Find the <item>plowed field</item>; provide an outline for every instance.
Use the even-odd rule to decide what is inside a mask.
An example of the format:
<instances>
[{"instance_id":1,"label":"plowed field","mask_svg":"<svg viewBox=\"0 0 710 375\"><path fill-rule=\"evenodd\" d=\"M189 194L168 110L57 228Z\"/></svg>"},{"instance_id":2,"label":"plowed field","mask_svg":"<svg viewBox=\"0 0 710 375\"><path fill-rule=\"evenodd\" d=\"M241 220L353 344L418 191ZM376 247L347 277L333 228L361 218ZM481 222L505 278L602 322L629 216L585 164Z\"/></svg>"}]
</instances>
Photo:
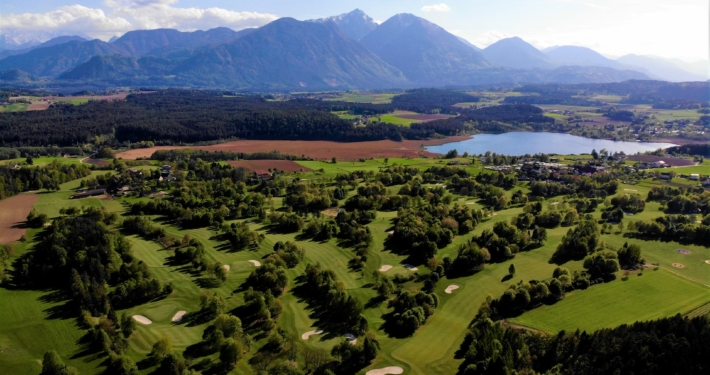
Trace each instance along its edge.
<instances>
[{"instance_id":1,"label":"plowed field","mask_svg":"<svg viewBox=\"0 0 710 375\"><path fill-rule=\"evenodd\" d=\"M21 236L28 230L22 226L26 219L28 214L39 197L37 194L21 194L0 201L0 243L11 243L19 240Z\"/></svg>"}]
</instances>

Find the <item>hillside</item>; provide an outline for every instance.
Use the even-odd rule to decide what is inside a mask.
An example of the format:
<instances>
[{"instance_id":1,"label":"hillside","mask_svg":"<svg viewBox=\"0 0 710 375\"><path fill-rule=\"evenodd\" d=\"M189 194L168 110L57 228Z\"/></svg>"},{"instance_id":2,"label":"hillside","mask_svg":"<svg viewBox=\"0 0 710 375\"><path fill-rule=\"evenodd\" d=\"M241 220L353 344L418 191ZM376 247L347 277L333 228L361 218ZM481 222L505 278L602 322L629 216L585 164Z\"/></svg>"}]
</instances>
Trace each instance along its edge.
<instances>
[{"instance_id":1,"label":"hillside","mask_svg":"<svg viewBox=\"0 0 710 375\"><path fill-rule=\"evenodd\" d=\"M485 48L481 52L485 58L498 65L516 69L549 69L557 66L548 56L520 38L515 37L500 40Z\"/></svg>"},{"instance_id":2,"label":"hillside","mask_svg":"<svg viewBox=\"0 0 710 375\"><path fill-rule=\"evenodd\" d=\"M309 22L323 23L330 22L336 23L346 35L355 40L359 40L377 28L378 24L369 16L359 9L356 9L351 12L335 16L311 20Z\"/></svg>"},{"instance_id":3,"label":"hillside","mask_svg":"<svg viewBox=\"0 0 710 375\"><path fill-rule=\"evenodd\" d=\"M381 58L386 62L402 71L409 80L418 84L453 84L465 82L480 69L493 66L482 55L442 28L426 20L410 14L398 14L389 19L361 40L362 44Z\"/></svg>"}]
</instances>

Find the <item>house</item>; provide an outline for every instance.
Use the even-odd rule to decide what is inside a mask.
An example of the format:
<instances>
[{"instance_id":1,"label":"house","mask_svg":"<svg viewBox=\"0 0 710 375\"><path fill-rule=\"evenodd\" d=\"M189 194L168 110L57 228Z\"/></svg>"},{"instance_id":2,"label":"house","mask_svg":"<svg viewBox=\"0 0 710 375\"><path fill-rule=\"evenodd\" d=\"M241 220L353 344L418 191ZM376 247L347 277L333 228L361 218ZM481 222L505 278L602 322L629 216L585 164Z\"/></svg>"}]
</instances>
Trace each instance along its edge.
<instances>
[{"instance_id":1,"label":"house","mask_svg":"<svg viewBox=\"0 0 710 375\"><path fill-rule=\"evenodd\" d=\"M710 187L710 178L706 179L704 182L703 180L703 184L702 182L703 186L708 187Z\"/></svg>"},{"instance_id":2,"label":"house","mask_svg":"<svg viewBox=\"0 0 710 375\"><path fill-rule=\"evenodd\" d=\"M664 161L660 160L660 161L653 162L652 165L653 168L662 168L666 167L666 163Z\"/></svg>"},{"instance_id":3,"label":"house","mask_svg":"<svg viewBox=\"0 0 710 375\"><path fill-rule=\"evenodd\" d=\"M665 180L669 180L671 179L671 175L668 173L662 173L660 177L661 179Z\"/></svg>"},{"instance_id":4,"label":"house","mask_svg":"<svg viewBox=\"0 0 710 375\"><path fill-rule=\"evenodd\" d=\"M689 178L690 180L694 180L697 181L701 178L699 178L699 174L691 174Z\"/></svg>"},{"instance_id":5,"label":"house","mask_svg":"<svg viewBox=\"0 0 710 375\"><path fill-rule=\"evenodd\" d=\"M93 197L103 195L107 194L106 193L106 189L104 188L102 189L87 190L70 196L70 199L77 199L89 197Z\"/></svg>"},{"instance_id":6,"label":"house","mask_svg":"<svg viewBox=\"0 0 710 375\"><path fill-rule=\"evenodd\" d=\"M257 173L257 178L263 180L270 180L272 178L271 174L267 173L259 173L258 175Z\"/></svg>"}]
</instances>

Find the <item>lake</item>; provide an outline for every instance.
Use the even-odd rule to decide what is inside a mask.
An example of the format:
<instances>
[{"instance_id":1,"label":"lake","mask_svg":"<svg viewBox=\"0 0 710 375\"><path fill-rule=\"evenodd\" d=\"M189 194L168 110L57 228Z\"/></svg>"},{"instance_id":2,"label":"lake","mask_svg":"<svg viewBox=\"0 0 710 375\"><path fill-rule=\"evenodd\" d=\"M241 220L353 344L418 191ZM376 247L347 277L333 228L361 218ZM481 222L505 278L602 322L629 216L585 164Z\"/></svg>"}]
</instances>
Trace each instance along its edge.
<instances>
[{"instance_id":1,"label":"lake","mask_svg":"<svg viewBox=\"0 0 710 375\"><path fill-rule=\"evenodd\" d=\"M594 149L598 151L605 149L611 153L622 151L627 154L635 154L639 152L653 151L674 146L676 144L665 143L627 142L585 138L567 134L539 132L512 132L500 134L480 134L466 140L434 146L427 146L426 150L435 153L444 154L451 150L456 149L460 155L466 152L470 154L484 154L487 150L499 154L515 156L542 153L563 155L589 153Z\"/></svg>"}]
</instances>

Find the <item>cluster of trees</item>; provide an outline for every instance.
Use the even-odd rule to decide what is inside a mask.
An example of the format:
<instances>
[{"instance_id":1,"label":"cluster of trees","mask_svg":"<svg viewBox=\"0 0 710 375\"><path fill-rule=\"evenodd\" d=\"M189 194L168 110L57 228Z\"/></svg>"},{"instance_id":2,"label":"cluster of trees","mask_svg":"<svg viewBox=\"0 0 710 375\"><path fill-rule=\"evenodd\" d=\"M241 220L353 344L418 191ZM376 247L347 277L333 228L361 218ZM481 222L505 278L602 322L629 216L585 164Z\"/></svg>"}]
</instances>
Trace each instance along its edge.
<instances>
[{"instance_id":1,"label":"cluster of trees","mask_svg":"<svg viewBox=\"0 0 710 375\"><path fill-rule=\"evenodd\" d=\"M693 216L677 215L667 215L659 217L649 221L633 221L628 223L628 235L646 239L660 239L666 241L674 241L684 243L691 243L706 246L710 245L710 214L708 214L698 224Z\"/></svg>"},{"instance_id":2,"label":"cluster of trees","mask_svg":"<svg viewBox=\"0 0 710 375\"><path fill-rule=\"evenodd\" d=\"M548 198L562 195L581 194L589 198L604 198L617 192L618 186L618 182L611 176L603 174L594 174L590 176L563 175L559 176L559 182L553 182L549 181L543 182L533 182L530 184L531 196Z\"/></svg>"},{"instance_id":3,"label":"cluster of trees","mask_svg":"<svg viewBox=\"0 0 710 375\"><path fill-rule=\"evenodd\" d=\"M495 223L492 229L486 229L478 236L473 239L481 248L486 250L491 261L496 262L500 262L512 258L519 252L535 248L541 246L547 238L547 234L545 229L540 227L535 227L531 229L521 229L505 221Z\"/></svg>"},{"instance_id":4,"label":"cluster of trees","mask_svg":"<svg viewBox=\"0 0 710 375\"><path fill-rule=\"evenodd\" d=\"M335 272L329 269L324 269L319 263L313 264L308 263L302 278L303 284L299 286L298 293L307 300L309 305L319 317L321 325L325 330L335 333L350 333L356 336L362 335L368 331L368 321L363 315L363 307L357 299L349 295L342 281L338 280Z\"/></svg>"},{"instance_id":5,"label":"cluster of trees","mask_svg":"<svg viewBox=\"0 0 710 375\"><path fill-rule=\"evenodd\" d=\"M454 104L468 102L466 103L479 102L480 98L463 92L430 88L418 89L409 90L402 94L392 97L392 106L397 109L411 111L421 113L446 113L455 114L458 109L453 107Z\"/></svg>"},{"instance_id":6,"label":"cluster of trees","mask_svg":"<svg viewBox=\"0 0 710 375\"><path fill-rule=\"evenodd\" d=\"M272 211L268 216L269 222L278 230L284 233L292 233L297 232L303 229L305 225L304 219L299 215L295 213L291 212L282 212Z\"/></svg>"},{"instance_id":7,"label":"cluster of trees","mask_svg":"<svg viewBox=\"0 0 710 375\"><path fill-rule=\"evenodd\" d=\"M283 200L283 205L290 207L297 213L306 214L310 212L321 211L329 208L338 206L338 199L342 199L345 194L342 189L328 189L321 187L294 182L286 187L286 194Z\"/></svg>"},{"instance_id":8,"label":"cluster of trees","mask_svg":"<svg viewBox=\"0 0 710 375\"><path fill-rule=\"evenodd\" d=\"M433 315L435 310L438 305L438 297L434 294L429 294L422 291L414 292L400 289L396 291L394 298L389 301L388 306L394 310L386 316L387 328L392 335L405 337L410 336L420 327L425 324L429 316Z\"/></svg>"},{"instance_id":9,"label":"cluster of trees","mask_svg":"<svg viewBox=\"0 0 710 375\"><path fill-rule=\"evenodd\" d=\"M288 284L288 278L286 274L285 263L278 255L273 255L264 260L261 265L254 270L249 276L246 281L246 285L251 287L258 291L270 291L273 296L280 296L283 292Z\"/></svg>"},{"instance_id":10,"label":"cluster of trees","mask_svg":"<svg viewBox=\"0 0 710 375\"><path fill-rule=\"evenodd\" d=\"M11 244L5 244L0 246L0 283L5 283L9 280L8 263L10 259L14 253L14 246Z\"/></svg>"},{"instance_id":11,"label":"cluster of trees","mask_svg":"<svg viewBox=\"0 0 710 375\"><path fill-rule=\"evenodd\" d=\"M552 260L557 263L563 263L569 260L580 260L589 254L593 253L597 248L600 236L600 231L599 226L593 217L588 214L586 214L581 217L577 226L569 230L560 243L552 257Z\"/></svg>"},{"instance_id":12,"label":"cluster of trees","mask_svg":"<svg viewBox=\"0 0 710 375\"><path fill-rule=\"evenodd\" d=\"M13 281L21 285L57 288L67 293L71 298L83 325L90 328L88 335L90 346L109 355L107 374L118 374L122 368L129 374L137 371L135 364L124 352L127 347L126 339L133 331L135 324L131 318L125 315L120 320L114 310L130 307L171 293L172 285L162 285L157 279L153 278L147 265L132 256L130 244L123 236L107 227L117 218L97 208L88 208L83 213L57 218L45 232L32 251L25 254L18 262L18 271Z\"/></svg>"},{"instance_id":13,"label":"cluster of trees","mask_svg":"<svg viewBox=\"0 0 710 375\"><path fill-rule=\"evenodd\" d=\"M668 186L654 186L649 192L647 199L650 201L659 201L667 205L667 213L675 213L690 214L703 213L705 214L710 213L710 193L701 187L675 188Z\"/></svg>"},{"instance_id":14,"label":"cluster of trees","mask_svg":"<svg viewBox=\"0 0 710 375\"><path fill-rule=\"evenodd\" d=\"M473 210L466 206L455 205L453 209L441 203L436 205L424 204L414 209L400 209L395 220L395 228L390 240L392 244L409 255L414 259L424 262L435 256L439 249L451 243L455 235L467 233L474 229L483 218L483 213L479 210Z\"/></svg>"},{"instance_id":15,"label":"cluster of trees","mask_svg":"<svg viewBox=\"0 0 710 375\"><path fill-rule=\"evenodd\" d=\"M579 219L579 215L577 209L565 203L550 205L550 210L544 211L541 202L532 202L526 204L523 208L524 212L515 217L511 221L516 227L522 230L533 229L537 226L550 229L555 228L561 225L568 226L574 225Z\"/></svg>"},{"instance_id":16,"label":"cluster of trees","mask_svg":"<svg viewBox=\"0 0 710 375\"><path fill-rule=\"evenodd\" d=\"M46 189L49 190L58 190L60 184L87 176L91 174L91 170L87 165L79 164L62 164L55 160L47 166L39 167L24 167L17 169L6 166L0 166L0 199L8 198L25 191Z\"/></svg>"},{"instance_id":17,"label":"cluster of trees","mask_svg":"<svg viewBox=\"0 0 710 375\"><path fill-rule=\"evenodd\" d=\"M707 348L710 341L710 326L705 318L686 319L679 315L654 321L636 323L588 333L579 331L568 333L563 331L555 335L540 333L524 332L497 322L493 322L484 315L479 315L472 323L460 350L464 355L464 361L459 373L464 375L520 373L569 374L651 373L700 374L710 365Z\"/></svg>"},{"instance_id":18,"label":"cluster of trees","mask_svg":"<svg viewBox=\"0 0 710 375\"><path fill-rule=\"evenodd\" d=\"M645 207L645 202L639 194L620 194L610 200L610 205L602 212L602 219L612 222L618 223L622 221L625 213L637 213L643 211Z\"/></svg>"},{"instance_id":19,"label":"cluster of trees","mask_svg":"<svg viewBox=\"0 0 710 375\"><path fill-rule=\"evenodd\" d=\"M226 239L229 242L231 250L238 251L250 247L258 246L265 237L264 235L251 230L246 222L235 222L237 223L232 223L228 226L225 224L222 229L222 238Z\"/></svg>"},{"instance_id":20,"label":"cluster of trees","mask_svg":"<svg viewBox=\"0 0 710 375\"><path fill-rule=\"evenodd\" d=\"M219 226L226 220L259 216L263 219L266 215L263 207L267 199L262 193L247 192L246 185L242 182L235 183L229 178L215 178L205 181L184 181L173 189L171 193L171 199L159 199L136 202L131 206L130 213L136 215L140 214L159 215L175 221L182 226L187 228ZM187 175L192 178L191 173L191 169Z\"/></svg>"}]
</instances>

